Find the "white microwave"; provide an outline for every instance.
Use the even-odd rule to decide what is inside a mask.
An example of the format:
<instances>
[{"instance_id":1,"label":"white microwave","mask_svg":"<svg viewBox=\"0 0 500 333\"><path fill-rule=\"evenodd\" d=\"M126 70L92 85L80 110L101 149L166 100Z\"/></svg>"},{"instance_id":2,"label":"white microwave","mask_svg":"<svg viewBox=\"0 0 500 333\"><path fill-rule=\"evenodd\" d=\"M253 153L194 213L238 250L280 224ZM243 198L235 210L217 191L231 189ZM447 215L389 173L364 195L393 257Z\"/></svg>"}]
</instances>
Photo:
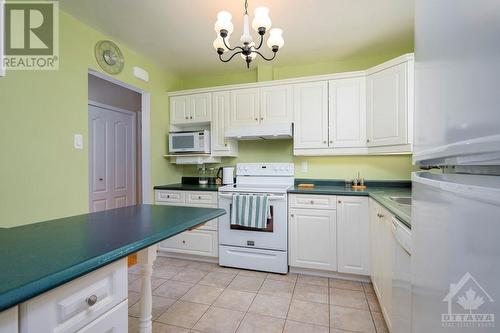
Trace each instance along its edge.
<instances>
[{"instance_id":1,"label":"white microwave","mask_svg":"<svg viewBox=\"0 0 500 333\"><path fill-rule=\"evenodd\" d=\"M169 153L201 153L210 154L210 135L208 130L204 130L202 131L194 131L172 132L169 135Z\"/></svg>"}]
</instances>

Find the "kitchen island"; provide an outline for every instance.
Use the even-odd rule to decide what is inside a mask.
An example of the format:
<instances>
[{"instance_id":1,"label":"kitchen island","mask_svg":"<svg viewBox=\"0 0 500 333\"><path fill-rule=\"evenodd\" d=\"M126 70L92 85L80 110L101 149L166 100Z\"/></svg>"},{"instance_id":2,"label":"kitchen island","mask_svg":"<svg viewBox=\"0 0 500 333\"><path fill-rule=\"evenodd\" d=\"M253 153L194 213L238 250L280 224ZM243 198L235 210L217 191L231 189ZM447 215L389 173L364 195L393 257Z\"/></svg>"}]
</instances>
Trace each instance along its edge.
<instances>
[{"instance_id":1,"label":"kitchen island","mask_svg":"<svg viewBox=\"0 0 500 333\"><path fill-rule=\"evenodd\" d=\"M156 257L156 244L161 241L225 214L222 209L144 205L139 205L81 215L0 230L0 312L0 333L7 326L5 312L19 317L21 332L30 332L29 327L36 324L29 321L37 316L29 313L34 308L29 306L32 300L43 300L43 296L62 290L73 283L84 281L89 276L108 267L116 266L116 271L109 277L104 276L97 292L80 300L55 298L54 307L54 322L64 322L65 331L69 331L67 324L72 314L80 319L89 317L93 306L99 304L99 291L109 301L117 292L116 288L127 288L127 282L115 280L115 276L121 276L118 272L124 271L126 276L126 260L120 260L130 254L139 251L138 260L142 267L141 315L140 322L141 332L151 332L151 277L152 265ZM70 322L75 331L81 330L84 320ZM52 319L41 316L45 324ZM79 310L83 303L88 309ZM19 312L11 309L19 308ZM23 322L27 328L23 328Z\"/></svg>"}]
</instances>

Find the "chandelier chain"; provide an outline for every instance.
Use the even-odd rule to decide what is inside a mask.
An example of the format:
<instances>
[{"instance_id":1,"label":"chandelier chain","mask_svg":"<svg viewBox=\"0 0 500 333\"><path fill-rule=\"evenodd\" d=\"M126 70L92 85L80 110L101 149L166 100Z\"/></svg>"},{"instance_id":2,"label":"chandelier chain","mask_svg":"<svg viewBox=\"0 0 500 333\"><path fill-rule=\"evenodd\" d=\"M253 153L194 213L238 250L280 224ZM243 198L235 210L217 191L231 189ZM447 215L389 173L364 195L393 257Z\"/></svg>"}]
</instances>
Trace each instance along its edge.
<instances>
[{"instance_id":1,"label":"chandelier chain","mask_svg":"<svg viewBox=\"0 0 500 333\"><path fill-rule=\"evenodd\" d=\"M245 6L244 4L245 8L245 13L243 14L248 15L248 0L245 0Z\"/></svg>"}]
</instances>

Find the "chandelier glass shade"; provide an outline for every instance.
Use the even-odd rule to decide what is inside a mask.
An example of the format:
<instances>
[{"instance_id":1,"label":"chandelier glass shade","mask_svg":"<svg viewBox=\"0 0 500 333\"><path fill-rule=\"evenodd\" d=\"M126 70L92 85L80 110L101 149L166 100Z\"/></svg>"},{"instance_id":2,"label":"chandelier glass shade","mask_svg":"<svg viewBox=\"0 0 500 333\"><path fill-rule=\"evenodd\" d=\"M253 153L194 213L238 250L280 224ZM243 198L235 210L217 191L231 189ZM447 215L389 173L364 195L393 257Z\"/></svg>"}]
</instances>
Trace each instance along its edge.
<instances>
[{"instance_id":1,"label":"chandelier glass shade","mask_svg":"<svg viewBox=\"0 0 500 333\"><path fill-rule=\"evenodd\" d=\"M254 31L258 33L259 37L258 46L253 40L250 30L250 25L248 11L248 0L245 0L245 10L243 20L243 32L240 38L241 46L230 47L229 39L234 30L232 22L232 15L226 11L222 11L217 14L217 19L215 25L215 31L217 35L213 45L222 62L230 62L236 55L240 54L249 69L250 64L258 55L266 61L271 61L275 59L277 52L284 46L284 40L282 36L282 29L276 28L271 28L272 22L269 16L269 9L265 7L257 7L254 11L254 18L251 25ZM268 32L267 45L273 53L271 57L264 56L260 51L263 45L265 33ZM225 60L222 55L228 52L233 52Z\"/></svg>"}]
</instances>

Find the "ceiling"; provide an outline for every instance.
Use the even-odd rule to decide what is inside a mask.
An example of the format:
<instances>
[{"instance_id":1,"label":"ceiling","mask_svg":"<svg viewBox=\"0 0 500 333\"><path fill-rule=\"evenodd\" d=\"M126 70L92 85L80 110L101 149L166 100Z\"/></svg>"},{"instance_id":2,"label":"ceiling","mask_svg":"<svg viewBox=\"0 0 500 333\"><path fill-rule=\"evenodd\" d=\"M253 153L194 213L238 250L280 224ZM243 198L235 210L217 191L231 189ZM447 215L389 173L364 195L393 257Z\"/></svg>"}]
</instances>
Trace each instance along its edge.
<instances>
[{"instance_id":1,"label":"ceiling","mask_svg":"<svg viewBox=\"0 0 500 333\"><path fill-rule=\"evenodd\" d=\"M212 44L216 36L213 28L218 10L227 10L232 13L235 29L231 39L231 45L237 45L242 31L243 0L61 0L60 5L63 10L100 31L123 43L162 66L182 75L225 73L244 70L245 66L243 59L237 58L225 65L219 61ZM413 42L414 0L249 0L249 12L252 20L254 8L261 5L269 7L273 26L284 29L285 44L274 63L278 66L301 65L318 62L341 61L351 57L362 58L376 53L393 54L395 49ZM265 46L264 54L271 55L271 51Z\"/></svg>"}]
</instances>

